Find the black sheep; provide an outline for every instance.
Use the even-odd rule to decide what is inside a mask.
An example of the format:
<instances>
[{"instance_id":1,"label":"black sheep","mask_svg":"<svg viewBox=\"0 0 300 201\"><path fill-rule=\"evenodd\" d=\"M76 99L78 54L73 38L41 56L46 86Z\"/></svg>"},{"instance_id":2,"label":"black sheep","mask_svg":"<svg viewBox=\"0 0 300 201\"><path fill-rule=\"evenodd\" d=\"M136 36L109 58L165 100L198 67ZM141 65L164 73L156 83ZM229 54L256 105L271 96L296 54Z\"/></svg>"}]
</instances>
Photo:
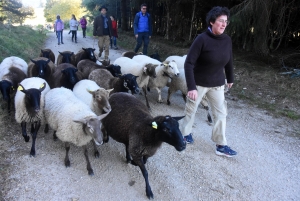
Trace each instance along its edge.
<instances>
[{"instance_id":1,"label":"black sheep","mask_svg":"<svg viewBox=\"0 0 300 201\"><path fill-rule=\"evenodd\" d=\"M65 51L63 52L59 52L59 54L57 58L57 65L64 63L69 63L75 66L76 66L76 61L75 57L74 52L69 51Z\"/></svg>"},{"instance_id":2,"label":"black sheep","mask_svg":"<svg viewBox=\"0 0 300 201\"><path fill-rule=\"evenodd\" d=\"M98 61L96 59L96 57L94 53L95 49L93 48L82 48L82 50L81 50L75 55L76 65L76 67L78 63L82 60L87 59L94 62Z\"/></svg>"},{"instance_id":3,"label":"black sheep","mask_svg":"<svg viewBox=\"0 0 300 201\"><path fill-rule=\"evenodd\" d=\"M144 165L149 157L153 156L162 143L165 142L175 147L176 151L181 151L186 148L186 144L179 129L179 125L178 122L182 117L158 116L153 118L148 109L144 104L132 95L125 93L114 93L109 99L112 110L108 116L102 120L103 124L102 130L104 137L104 141L108 142L108 136L110 136L117 141L126 145L126 156L127 162L129 162L140 167L146 183L146 194L149 199L153 198L153 194L148 179L148 173Z\"/></svg>"}]
</instances>

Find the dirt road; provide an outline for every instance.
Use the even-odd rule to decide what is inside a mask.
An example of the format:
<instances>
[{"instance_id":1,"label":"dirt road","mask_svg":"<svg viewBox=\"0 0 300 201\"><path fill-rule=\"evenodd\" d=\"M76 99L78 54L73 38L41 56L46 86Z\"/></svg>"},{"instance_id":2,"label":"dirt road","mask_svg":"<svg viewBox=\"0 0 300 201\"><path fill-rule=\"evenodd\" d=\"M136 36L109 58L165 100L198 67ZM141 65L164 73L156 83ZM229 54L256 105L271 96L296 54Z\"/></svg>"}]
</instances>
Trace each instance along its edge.
<instances>
[{"instance_id":1,"label":"dirt road","mask_svg":"<svg viewBox=\"0 0 300 201\"><path fill-rule=\"evenodd\" d=\"M256 201L261 200L300 200L300 126L299 121L294 121L284 118L275 118L266 112L233 97L228 95L228 109L227 134L229 145L239 153L236 158L226 158L215 155L215 144L210 140L211 128L206 121L206 111L199 108L194 127L194 145L187 145L186 151L178 152L168 144L163 144L159 151L147 163L150 184L156 200L239 200L243 201L250 200ZM101 155L99 159L92 158L92 149L89 150L91 163L94 170L95 176L88 176L82 148L71 146L70 153L71 168L64 167L65 150L62 141L53 142L51 129L48 134L43 133L43 127L39 130L36 146L37 153L35 158L29 157L31 142L25 143L21 134L21 126L16 124L13 115L9 116L2 110L0 118L1 127L0 140L1 167L4 179L1 183L1 189L4 200L51 200L55 201L78 200L84 201L99 200L147 200L145 193L145 183L139 168L125 163L125 149L123 145L112 140L98 148ZM153 91L149 96L153 116L169 114L173 116L183 115L184 103L179 93L174 94L171 100L172 105L168 106L164 103L156 103L157 93ZM71 42L70 36L65 32L63 45L58 46L55 35L51 33L44 47L56 51L70 50L76 52L83 47L93 47L93 38L82 39L80 32L77 44ZM110 58L113 60L120 56L121 51L111 50ZM163 89L162 97L166 99L166 89ZM145 102L143 96L138 95L139 100Z\"/></svg>"}]
</instances>

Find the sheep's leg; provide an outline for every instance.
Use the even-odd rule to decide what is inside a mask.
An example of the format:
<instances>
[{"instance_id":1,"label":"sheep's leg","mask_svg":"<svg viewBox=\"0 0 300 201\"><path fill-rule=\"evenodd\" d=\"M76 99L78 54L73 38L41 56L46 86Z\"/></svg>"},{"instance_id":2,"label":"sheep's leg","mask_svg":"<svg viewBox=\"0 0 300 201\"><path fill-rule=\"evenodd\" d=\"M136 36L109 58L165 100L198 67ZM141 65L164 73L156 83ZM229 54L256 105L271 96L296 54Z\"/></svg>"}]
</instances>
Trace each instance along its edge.
<instances>
[{"instance_id":1,"label":"sheep's leg","mask_svg":"<svg viewBox=\"0 0 300 201\"><path fill-rule=\"evenodd\" d=\"M161 97L161 91L157 86L156 89L158 93L158 103L163 103L163 101Z\"/></svg>"},{"instance_id":2,"label":"sheep's leg","mask_svg":"<svg viewBox=\"0 0 300 201\"><path fill-rule=\"evenodd\" d=\"M45 124L44 131L44 133L48 133L49 129L49 125L47 124Z\"/></svg>"},{"instance_id":3,"label":"sheep's leg","mask_svg":"<svg viewBox=\"0 0 300 201\"><path fill-rule=\"evenodd\" d=\"M91 140L94 148L94 154L95 158L99 158L100 156L98 149L97 151L97 146L94 140Z\"/></svg>"},{"instance_id":4,"label":"sheep's leg","mask_svg":"<svg viewBox=\"0 0 300 201\"><path fill-rule=\"evenodd\" d=\"M53 134L53 140L56 141L57 141L58 138L56 134L56 131L54 131Z\"/></svg>"},{"instance_id":5,"label":"sheep's leg","mask_svg":"<svg viewBox=\"0 0 300 201\"><path fill-rule=\"evenodd\" d=\"M24 137L25 142L29 142L29 136L27 135L26 128L26 122L21 122L22 133L23 139Z\"/></svg>"},{"instance_id":6,"label":"sheep's leg","mask_svg":"<svg viewBox=\"0 0 300 201\"><path fill-rule=\"evenodd\" d=\"M183 97L185 104L186 102L186 94L182 93L182 97Z\"/></svg>"},{"instance_id":7,"label":"sheep's leg","mask_svg":"<svg viewBox=\"0 0 300 201\"><path fill-rule=\"evenodd\" d=\"M154 196L151 189L148 178L148 173L145 167L144 162L142 158L138 159L140 160L135 160L134 158L134 160L140 168L142 173L145 180L146 186L146 194L149 199L153 199L154 197Z\"/></svg>"},{"instance_id":8,"label":"sheep's leg","mask_svg":"<svg viewBox=\"0 0 300 201\"><path fill-rule=\"evenodd\" d=\"M170 97L173 92L172 92L170 88L169 87L168 91L167 104L170 105Z\"/></svg>"},{"instance_id":9,"label":"sheep's leg","mask_svg":"<svg viewBox=\"0 0 300 201\"><path fill-rule=\"evenodd\" d=\"M126 155L127 163L128 163L132 162L131 157L129 151L129 146L128 145L124 145L126 146ZM137 165L135 164L134 164L132 165Z\"/></svg>"},{"instance_id":10,"label":"sheep's leg","mask_svg":"<svg viewBox=\"0 0 300 201\"><path fill-rule=\"evenodd\" d=\"M146 164L148 157L147 156L143 156L143 160L144 164Z\"/></svg>"},{"instance_id":11,"label":"sheep's leg","mask_svg":"<svg viewBox=\"0 0 300 201\"><path fill-rule=\"evenodd\" d=\"M83 146L84 150L84 154L86 159L87 165L88 174L91 176L95 174L94 173L89 160L87 146L85 145Z\"/></svg>"},{"instance_id":12,"label":"sheep's leg","mask_svg":"<svg viewBox=\"0 0 300 201\"><path fill-rule=\"evenodd\" d=\"M70 144L67 142L65 142L66 155L65 158L65 165L66 167L70 167L69 152L70 148Z\"/></svg>"},{"instance_id":13,"label":"sheep's leg","mask_svg":"<svg viewBox=\"0 0 300 201\"><path fill-rule=\"evenodd\" d=\"M146 88L144 85L143 90L146 101L146 104L148 108L149 110L150 108L150 106L148 101Z\"/></svg>"},{"instance_id":14,"label":"sheep's leg","mask_svg":"<svg viewBox=\"0 0 300 201\"><path fill-rule=\"evenodd\" d=\"M37 133L40 127L41 123L39 122L34 122L34 124L32 124L31 131L33 128L33 132L31 133L32 137L32 145L30 153L31 154L29 155L34 157L36 153L35 149L35 145Z\"/></svg>"},{"instance_id":15,"label":"sheep's leg","mask_svg":"<svg viewBox=\"0 0 300 201\"><path fill-rule=\"evenodd\" d=\"M102 123L101 128L101 130L103 134L103 142L106 143L109 141L109 137Z\"/></svg>"},{"instance_id":16,"label":"sheep's leg","mask_svg":"<svg viewBox=\"0 0 300 201\"><path fill-rule=\"evenodd\" d=\"M8 114L12 113L11 112L11 107L10 109L11 104L11 101L9 97L8 100Z\"/></svg>"}]
</instances>

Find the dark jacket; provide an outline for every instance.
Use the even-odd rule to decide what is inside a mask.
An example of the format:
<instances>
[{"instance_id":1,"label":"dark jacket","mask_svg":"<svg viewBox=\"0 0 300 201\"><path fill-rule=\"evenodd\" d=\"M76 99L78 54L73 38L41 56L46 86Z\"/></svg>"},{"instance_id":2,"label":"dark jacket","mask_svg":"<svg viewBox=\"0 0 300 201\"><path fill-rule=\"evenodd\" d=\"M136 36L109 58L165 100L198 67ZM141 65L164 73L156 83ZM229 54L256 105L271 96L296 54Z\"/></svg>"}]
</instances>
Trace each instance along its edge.
<instances>
[{"instance_id":1,"label":"dark jacket","mask_svg":"<svg viewBox=\"0 0 300 201\"><path fill-rule=\"evenodd\" d=\"M135 15L134 24L134 35L138 34L139 31L141 27L139 27L139 22L141 15L143 18L141 11L139 12ZM152 21L151 17L149 13L146 13L144 17L147 17L148 19L148 30L149 36L152 36Z\"/></svg>"},{"instance_id":2,"label":"dark jacket","mask_svg":"<svg viewBox=\"0 0 300 201\"><path fill-rule=\"evenodd\" d=\"M94 25L93 36L103 36L103 31L104 27L103 18L101 14L97 16L94 21ZM111 37L113 35L112 32L112 22L109 16L107 14L106 16L108 20L108 24L109 36Z\"/></svg>"},{"instance_id":3,"label":"dark jacket","mask_svg":"<svg viewBox=\"0 0 300 201\"><path fill-rule=\"evenodd\" d=\"M187 85L189 91L196 90L196 86L209 87L214 87L221 86L225 84L225 74L227 79L227 83L233 83L234 81L233 67L232 48L232 42L230 37L227 34L215 35L208 30L207 31L197 36L190 49L185 62L184 66L185 70L185 74Z\"/></svg>"}]
</instances>

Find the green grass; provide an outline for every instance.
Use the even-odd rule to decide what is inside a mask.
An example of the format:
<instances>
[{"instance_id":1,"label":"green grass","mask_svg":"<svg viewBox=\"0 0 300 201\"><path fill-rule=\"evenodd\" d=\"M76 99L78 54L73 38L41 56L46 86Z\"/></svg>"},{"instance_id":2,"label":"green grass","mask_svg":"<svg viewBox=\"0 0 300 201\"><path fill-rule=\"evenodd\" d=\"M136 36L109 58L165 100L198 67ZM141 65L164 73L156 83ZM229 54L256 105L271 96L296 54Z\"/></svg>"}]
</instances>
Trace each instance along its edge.
<instances>
[{"instance_id":1,"label":"green grass","mask_svg":"<svg viewBox=\"0 0 300 201\"><path fill-rule=\"evenodd\" d=\"M46 36L45 32L40 33L39 31L36 31L31 28L27 26L15 26L17 27L11 26L8 29L5 25L0 25L0 61L1 61L5 58L11 56L16 56L21 58L27 61L31 58L34 58L38 56L46 38Z\"/></svg>"}]
</instances>

